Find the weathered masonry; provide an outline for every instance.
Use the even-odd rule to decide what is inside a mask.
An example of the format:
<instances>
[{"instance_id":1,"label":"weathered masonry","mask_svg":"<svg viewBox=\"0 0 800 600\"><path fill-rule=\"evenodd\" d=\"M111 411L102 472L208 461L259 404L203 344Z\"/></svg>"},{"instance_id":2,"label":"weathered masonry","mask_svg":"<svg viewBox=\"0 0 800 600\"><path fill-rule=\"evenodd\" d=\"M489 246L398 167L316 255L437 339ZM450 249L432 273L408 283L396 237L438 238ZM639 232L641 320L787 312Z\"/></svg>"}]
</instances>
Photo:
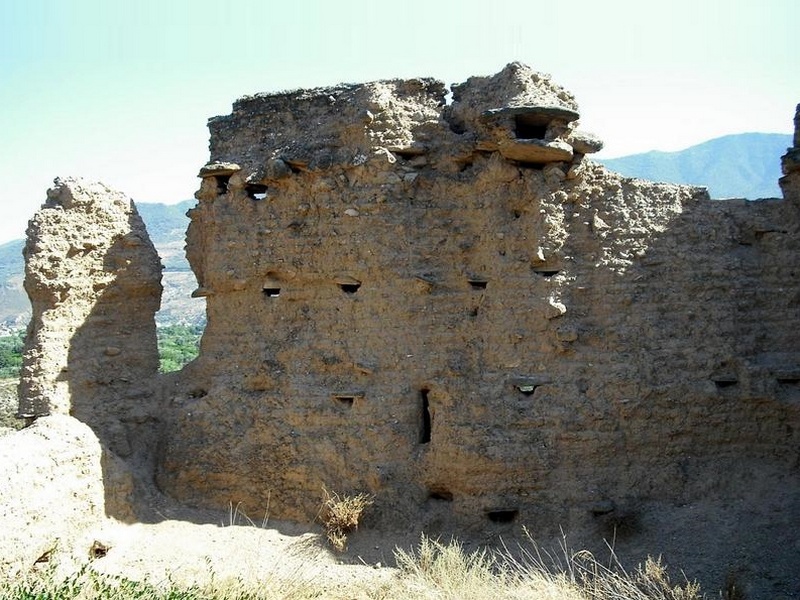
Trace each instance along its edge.
<instances>
[{"instance_id":1,"label":"weathered masonry","mask_svg":"<svg viewBox=\"0 0 800 600\"><path fill-rule=\"evenodd\" d=\"M626 179L584 159L602 143L577 129L578 107L570 93L521 64L511 64L498 74L454 86L452 104L445 104L445 87L435 80L392 81L241 98L230 115L210 119L211 149L187 237L187 252L199 283L196 295L208 298L208 322L199 359L187 368L169 398L156 482L184 502L217 507L239 502L256 512L269 502L273 516L312 520L318 509L321 486L376 494L375 523L457 527L521 521L540 531L595 529L658 501L672 506L734 495L745 480L762 489L796 487L800 433L800 282L798 174L790 151L785 161L784 200L713 202L702 189ZM649 528L665 526L654 512Z\"/></svg>"},{"instance_id":2,"label":"weathered masonry","mask_svg":"<svg viewBox=\"0 0 800 600\"><path fill-rule=\"evenodd\" d=\"M33 305L22 372L20 414L32 420L56 413L28 436L69 435L78 460L64 459L73 478L62 495L72 516L85 520L104 513L129 521L154 517L152 484L186 504L217 508L235 505L247 513L311 521L319 511L321 488L376 495L366 526L457 536L480 544L511 536L524 525L540 542L568 531L573 546L601 548L605 537L631 558L656 551L717 588L734 575L751 598L796 598L800 592L800 552L796 537L800 509L800 126L783 161L782 200L712 202L703 189L623 178L586 159L602 142L577 128L578 106L572 96L543 75L515 62L496 75L453 86L453 102L437 80L390 81L242 98L230 115L211 119L211 149L187 235L187 253L209 316L199 358L177 374L159 375L154 319L161 293L159 260L131 200L105 186L74 179L59 179L28 228L25 284ZM40 509L19 496L10 522ZM65 413L91 426L76 428Z\"/></svg>"}]
</instances>

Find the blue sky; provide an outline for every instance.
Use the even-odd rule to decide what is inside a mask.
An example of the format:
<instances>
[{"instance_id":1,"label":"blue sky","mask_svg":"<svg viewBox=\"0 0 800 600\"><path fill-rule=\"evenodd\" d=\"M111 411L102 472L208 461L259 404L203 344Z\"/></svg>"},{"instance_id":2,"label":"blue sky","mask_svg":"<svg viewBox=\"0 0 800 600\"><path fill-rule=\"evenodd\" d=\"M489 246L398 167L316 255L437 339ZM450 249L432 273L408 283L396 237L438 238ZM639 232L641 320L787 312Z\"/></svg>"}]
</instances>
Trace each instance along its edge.
<instances>
[{"instance_id":1,"label":"blue sky","mask_svg":"<svg viewBox=\"0 0 800 600\"><path fill-rule=\"evenodd\" d=\"M582 126L605 139L607 157L657 149L674 151L723 134L751 131L790 132L795 105L800 101L796 24L800 22L800 4L795 0L673 0L669 2L576 0L570 2L409 0L401 2L313 0L286 2L223 0L0 0L4 34L0 38L0 207L0 242L23 236L26 221L41 204L54 176L77 175L102 180L139 201L174 202L191 197L197 187L196 172L207 160L207 118L229 112L232 101L243 94L398 77L433 76L452 84L473 75L489 75L515 59L548 73L575 94L581 106Z\"/></svg>"}]
</instances>

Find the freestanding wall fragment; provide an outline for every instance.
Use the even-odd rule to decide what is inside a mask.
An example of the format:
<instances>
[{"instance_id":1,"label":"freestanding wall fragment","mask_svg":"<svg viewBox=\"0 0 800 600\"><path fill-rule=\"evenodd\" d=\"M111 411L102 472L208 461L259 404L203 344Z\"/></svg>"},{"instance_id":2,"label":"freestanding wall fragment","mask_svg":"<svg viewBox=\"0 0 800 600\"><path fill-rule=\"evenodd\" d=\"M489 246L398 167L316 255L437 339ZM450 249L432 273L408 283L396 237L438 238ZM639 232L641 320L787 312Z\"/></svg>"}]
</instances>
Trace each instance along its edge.
<instances>
[{"instance_id":1,"label":"freestanding wall fragment","mask_svg":"<svg viewBox=\"0 0 800 600\"><path fill-rule=\"evenodd\" d=\"M56 413L69 414L92 426L100 437L122 456L130 453L130 444L120 422L135 412L146 412L141 405L150 401L140 392L151 385L158 370L154 315L160 304L160 262L132 200L102 184L70 178L56 180L53 188L48 191L46 202L29 223L25 250L26 268L25 288L31 300L33 313L26 340L20 389L19 416L30 418Z\"/></svg>"}]
</instances>

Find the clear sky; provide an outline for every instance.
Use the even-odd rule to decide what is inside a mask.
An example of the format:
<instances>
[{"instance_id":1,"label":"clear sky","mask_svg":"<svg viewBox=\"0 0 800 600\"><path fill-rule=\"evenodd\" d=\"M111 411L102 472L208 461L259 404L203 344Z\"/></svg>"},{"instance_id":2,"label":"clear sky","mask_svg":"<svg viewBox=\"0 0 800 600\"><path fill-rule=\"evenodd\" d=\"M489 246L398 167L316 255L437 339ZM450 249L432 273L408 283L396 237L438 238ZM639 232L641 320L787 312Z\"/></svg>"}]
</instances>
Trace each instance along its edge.
<instances>
[{"instance_id":1,"label":"clear sky","mask_svg":"<svg viewBox=\"0 0 800 600\"><path fill-rule=\"evenodd\" d=\"M399 77L432 76L453 84L473 75L490 75L516 59L548 73L575 94L581 106L581 126L600 135L607 144L601 156L611 157L655 149L676 150L725 134L753 131L790 133L795 106L800 100L800 65L798 61L800 4L797 0L631 0L511 1L493 0L288 0L0 0L0 181L0 242L23 236L26 221L41 204L54 176L77 175L101 180L140 201L169 203L191 198L198 185L195 176L208 157L206 119L229 112L234 99L245 94Z\"/></svg>"}]
</instances>

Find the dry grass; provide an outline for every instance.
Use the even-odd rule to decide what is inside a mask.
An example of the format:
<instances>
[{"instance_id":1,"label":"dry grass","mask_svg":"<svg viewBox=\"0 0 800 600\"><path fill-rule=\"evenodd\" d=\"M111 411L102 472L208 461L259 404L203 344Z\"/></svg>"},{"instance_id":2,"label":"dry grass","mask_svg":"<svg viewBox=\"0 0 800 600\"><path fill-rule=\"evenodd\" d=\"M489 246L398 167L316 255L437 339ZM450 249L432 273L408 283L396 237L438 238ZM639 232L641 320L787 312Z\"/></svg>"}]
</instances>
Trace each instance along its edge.
<instances>
[{"instance_id":1,"label":"dry grass","mask_svg":"<svg viewBox=\"0 0 800 600\"><path fill-rule=\"evenodd\" d=\"M584 551L572 554L563 544L561 555L557 556L541 551L535 543L513 555L507 549L499 554L483 550L467 554L458 542L445 544L423 537L416 551L396 550L395 556L401 573L400 584L408 592L407 597L426 599L468 599L488 598L554 600L703 600L697 584L686 581L680 586L671 583L665 567L659 559L649 558L630 573L626 571L613 553L608 565L601 564L591 553Z\"/></svg>"},{"instance_id":2,"label":"dry grass","mask_svg":"<svg viewBox=\"0 0 800 600\"><path fill-rule=\"evenodd\" d=\"M342 552L347 549L347 535L356 530L365 509L373 504L373 496L361 493L354 496L340 495L334 491L329 491L323 487L323 504L319 518L325 528L327 539L335 550Z\"/></svg>"},{"instance_id":3,"label":"dry grass","mask_svg":"<svg viewBox=\"0 0 800 600\"><path fill-rule=\"evenodd\" d=\"M600 600L698 600L702 598L698 584L686 581L683 585L675 585L671 582L666 569L659 558L648 557L643 565L639 565L632 573L628 573L617 563L611 568L601 565L589 553L584 553L574 558L575 567L579 574L579 578L589 598Z\"/></svg>"},{"instance_id":4,"label":"dry grass","mask_svg":"<svg viewBox=\"0 0 800 600\"><path fill-rule=\"evenodd\" d=\"M466 552L459 542L441 543L423 536L417 549L413 551L395 550L395 557L401 573L399 587L406 591L395 596L424 599L452 599L475 600L489 598L555 600L587 600L577 585L567 579L563 573L554 573L544 570L528 568L519 563L509 562L499 555L486 551Z\"/></svg>"},{"instance_id":5,"label":"dry grass","mask_svg":"<svg viewBox=\"0 0 800 600\"><path fill-rule=\"evenodd\" d=\"M51 572L32 573L29 577L0 585L0 597L10 600L125 600L132 598L143 600L305 600L314 598L381 600L408 599L431 600L483 600L487 598L522 600L699 600L703 598L696 585L686 582L681 587L672 584L660 560L649 559L630 573L625 571L612 553L609 565L603 565L588 552L569 553L564 545L557 557L530 545L513 556L507 551L497 553L485 550L468 553L459 542L442 543L423 536L414 550L395 549L397 567L394 576L334 582L322 579L312 563L301 565L301 569L287 576L261 574L258 583L234 579L218 579L210 569L205 584L178 584L169 579L157 582L131 580L119 575L101 575L91 570L91 564L65 580L57 580ZM346 499L333 495L330 499L337 505ZM361 498L355 505L364 508L368 499Z\"/></svg>"}]
</instances>

